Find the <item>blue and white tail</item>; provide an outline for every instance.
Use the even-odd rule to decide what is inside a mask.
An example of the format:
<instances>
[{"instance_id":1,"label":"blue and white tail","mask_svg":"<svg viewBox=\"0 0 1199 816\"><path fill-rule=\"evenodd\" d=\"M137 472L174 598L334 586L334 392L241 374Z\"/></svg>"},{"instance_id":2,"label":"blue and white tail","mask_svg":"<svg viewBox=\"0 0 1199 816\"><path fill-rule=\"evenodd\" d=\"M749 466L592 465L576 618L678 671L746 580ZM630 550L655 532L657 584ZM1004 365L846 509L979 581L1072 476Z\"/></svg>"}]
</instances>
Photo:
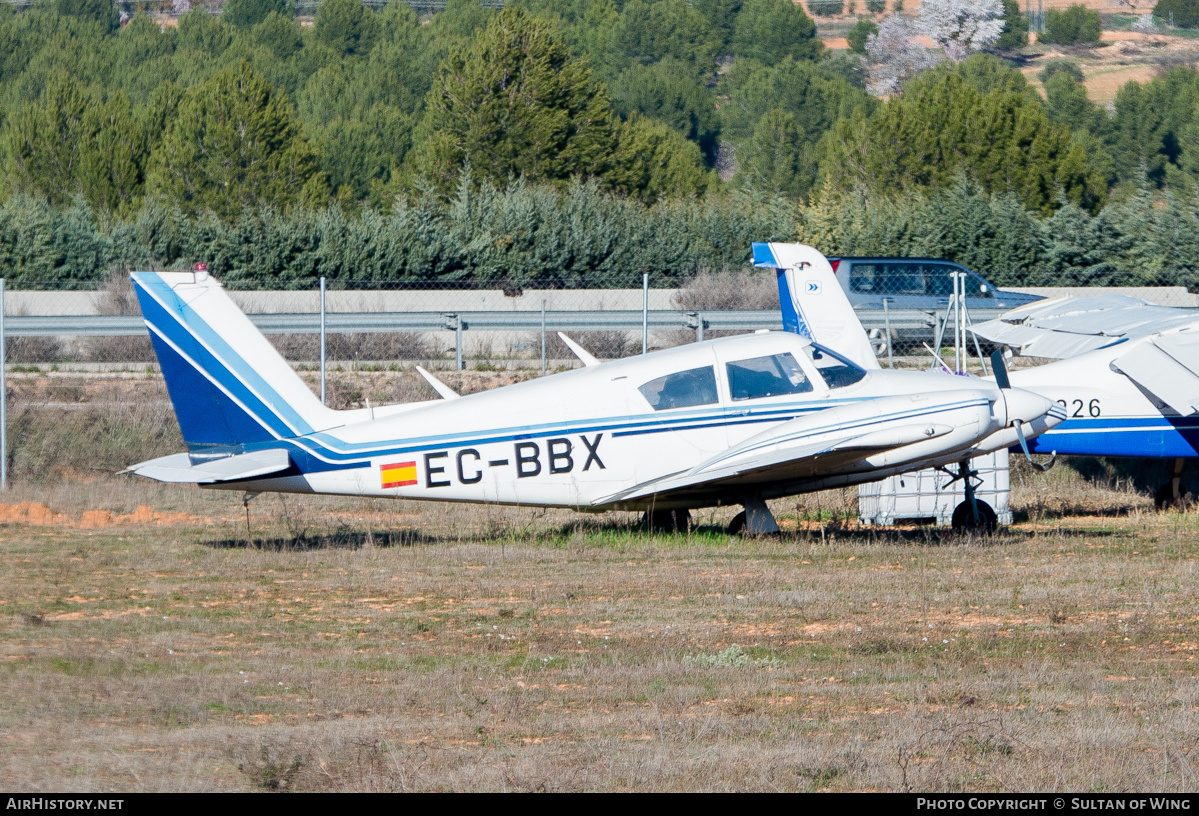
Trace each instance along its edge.
<instances>
[{"instance_id":1,"label":"blue and white tail","mask_svg":"<svg viewBox=\"0 0 1199 816\"><path fill-rule=\"evenodd\" d=\"M880 367L869 339L826 257L813 247L797 243L753 243L753 260L756 267L776 269L784 329L799 334L844 356L866 369L875 369Z\"/></svg>"},{"instance_id":2,"label":"blue and white tail","mask_svg":"<svg viewBox=\"0 0 1199 816\"><path fill-rule=\"evenodd\" d=\"M292 438L342 424L335 412L325 407L271 344L231 300L220 283L203 273L173 273L135 272L131 277L188 450L238 450L244 445Z\"/></svg>"}]
</instances>

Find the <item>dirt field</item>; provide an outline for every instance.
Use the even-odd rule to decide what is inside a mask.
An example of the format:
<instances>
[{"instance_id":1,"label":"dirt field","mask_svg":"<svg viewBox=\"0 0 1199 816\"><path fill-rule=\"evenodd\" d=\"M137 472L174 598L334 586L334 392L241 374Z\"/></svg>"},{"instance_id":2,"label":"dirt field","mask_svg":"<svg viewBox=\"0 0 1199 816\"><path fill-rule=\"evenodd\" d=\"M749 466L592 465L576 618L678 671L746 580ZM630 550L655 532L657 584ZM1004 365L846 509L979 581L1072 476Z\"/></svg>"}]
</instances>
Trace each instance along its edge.
<instances>
[{"instance_id":1,"label":"dirt field","mask_svg":"<svg viewBox=\"0 0 1199 816\"><path fill-rule=\"evenodd\" d=\"M723 534L729 512L702 514L692 535L647 535L625 514L597 517L522 509L261 496L245 515L240 495L161 486L110 475L131 444L152 455L176 445L153 380L134 380L139 410L94 404L71 410L54 393L108 394L62 376L65 393L27 385L13 460L26 469L0 507L2 654L0 787L10 790L961 790L1192 791L1199 785L1199 689L1194 682L1199 627L1197 514L1155 514L1145 491L1155 476L1107 466L1013 474L1016 527L991 539L957 539L923 527L882 533L854 526L852 490L775 503L785 531L779 539L745 540ZM364 391L402 387L376 373L380 382L343 385Z\"/></svg>"}]
</instances>

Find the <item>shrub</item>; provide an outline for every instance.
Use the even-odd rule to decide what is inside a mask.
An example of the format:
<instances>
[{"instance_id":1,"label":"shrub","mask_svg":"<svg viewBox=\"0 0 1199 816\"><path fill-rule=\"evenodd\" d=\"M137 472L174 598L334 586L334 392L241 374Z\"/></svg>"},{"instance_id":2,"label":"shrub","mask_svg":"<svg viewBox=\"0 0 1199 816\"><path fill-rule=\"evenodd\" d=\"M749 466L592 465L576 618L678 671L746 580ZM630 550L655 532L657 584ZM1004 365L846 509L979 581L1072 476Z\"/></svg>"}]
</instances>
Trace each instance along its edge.
<instances>
[{"instance_id":1,"label":"shrub","mask_svg":"<svg viewBox=\"0 0 1199 816\"><path fill-rule=\"evenodd\" d=\"M1053 59L1046 62L1038 76L1042 83L1046 83L1054 74L1062 72L1071 75L1077 82L1083 82L1085 78L1082 69L1075 62L1064 59Z\"/></svg>"},{"instance_id":2,"label":"shrub","mask_svg":"<svg viewBox=\"0 0 1199 816\"><path fill-rule=\"evenodd\" d=\"M1088 9L1083 4L1075 4L1064 10L1048 9L1045 18L1045 31L1039 38L1045 42L1067 45L1080 44L1094 44L1099 42L1102 26L1101 18L1098 12Z\"/></svg>"},{"instance_id":3,"label":"shrub","mask_svg":"<svg viewBox=\"0 0 1199 816\"><path fill-rule=\"evenodd\" d=\"M877 35L879 29L877 24L869 20L859 20L847 31L847 39L850 51L859 54L866 54L866 41L870 35Z\"/></svg>"},{"instance_id":4,"label":"shrub","mask_svg":"<svg viewBox=\"0 0 1199 816\"><path fill-rule=\"evenodd\" d=\"M809 0L808 4L810 12L815 16L828 17L840 15L844 12L844 0Z\"/></svg>"},{"instance_id":5,"label":"shrub","mask_svg":"<svg viewBox=\"0 0 1199 816\"><path fill-rule=\"evenodd\" d=\"M886 0L866 0L866 7L869 12L875 14L880 14L885 12L886 8Z\"/></svg>"},{"instance_id":6,"label":"shrub","mask_svg":"<svg viewBox=\"0 0 1199 816\"><path fill-rule=\"evenodd\" d=\"M1199 28L1199 0L1160 0L1154 8L1153 15L1168 24L1181 28Z\"/></svg>"}]
</instances>

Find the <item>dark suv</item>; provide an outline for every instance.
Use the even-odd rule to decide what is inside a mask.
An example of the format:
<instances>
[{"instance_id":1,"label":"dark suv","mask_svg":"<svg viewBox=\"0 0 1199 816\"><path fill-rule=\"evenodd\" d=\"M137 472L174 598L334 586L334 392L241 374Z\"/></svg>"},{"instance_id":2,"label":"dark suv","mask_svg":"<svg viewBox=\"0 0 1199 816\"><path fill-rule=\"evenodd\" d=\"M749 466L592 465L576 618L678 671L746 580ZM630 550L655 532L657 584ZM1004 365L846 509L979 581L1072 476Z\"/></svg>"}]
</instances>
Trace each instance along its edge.
<instances>
[{"instance_id":1,"label":"dark suv","mask_svg":"<svg viewBox=\"0 0 1199 816\"><path fill-rule=\"evenodd\" d=\"M844 257L829 260L854 309L882 309L884 297L888 300L888 308L896 310L913 309L943 312L953 293L952 271L961 271L967 274L966 305L968 310L986 312L1004 311L1042 299L1038 296L999 290L976 273L958 264L943 260L914 258Z\"/></svg>"}]
</instances>

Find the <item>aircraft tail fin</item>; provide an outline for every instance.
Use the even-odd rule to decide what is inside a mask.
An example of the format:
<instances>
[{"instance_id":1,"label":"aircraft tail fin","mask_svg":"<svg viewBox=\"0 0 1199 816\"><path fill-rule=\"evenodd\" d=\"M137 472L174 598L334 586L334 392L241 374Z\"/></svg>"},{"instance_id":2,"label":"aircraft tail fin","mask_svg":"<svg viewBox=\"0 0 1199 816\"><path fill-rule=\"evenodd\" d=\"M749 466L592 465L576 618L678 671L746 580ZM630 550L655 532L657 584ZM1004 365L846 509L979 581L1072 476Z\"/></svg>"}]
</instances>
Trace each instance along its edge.
<instances>
[{"instance_id":1,"label":"aircraft tail fin","mask_svg":"<svg viewBox=\"0 0 1199 816\"><path fill-rule=\"evenodd\" d=\"M802 335L847 357L866 370L880 368L876 355L864 330L826 257L814 248L799 243L753 243L754 266L776 269L785 330Z\"/></svg>"},{"instance_id":2,"label":"aircraft tail fin","mask_svg":"<svg viewBox=\"0 0 1199 816\"><path fill-rule=\"evenodd\" d=\"M204 273L135 272L130 276L159 361L185 442L191 451L239 449L246 444L292 438L339 425L336 412L325 407L277 351L229 297L219 282Z\"/></svg>"}]
</instances>

